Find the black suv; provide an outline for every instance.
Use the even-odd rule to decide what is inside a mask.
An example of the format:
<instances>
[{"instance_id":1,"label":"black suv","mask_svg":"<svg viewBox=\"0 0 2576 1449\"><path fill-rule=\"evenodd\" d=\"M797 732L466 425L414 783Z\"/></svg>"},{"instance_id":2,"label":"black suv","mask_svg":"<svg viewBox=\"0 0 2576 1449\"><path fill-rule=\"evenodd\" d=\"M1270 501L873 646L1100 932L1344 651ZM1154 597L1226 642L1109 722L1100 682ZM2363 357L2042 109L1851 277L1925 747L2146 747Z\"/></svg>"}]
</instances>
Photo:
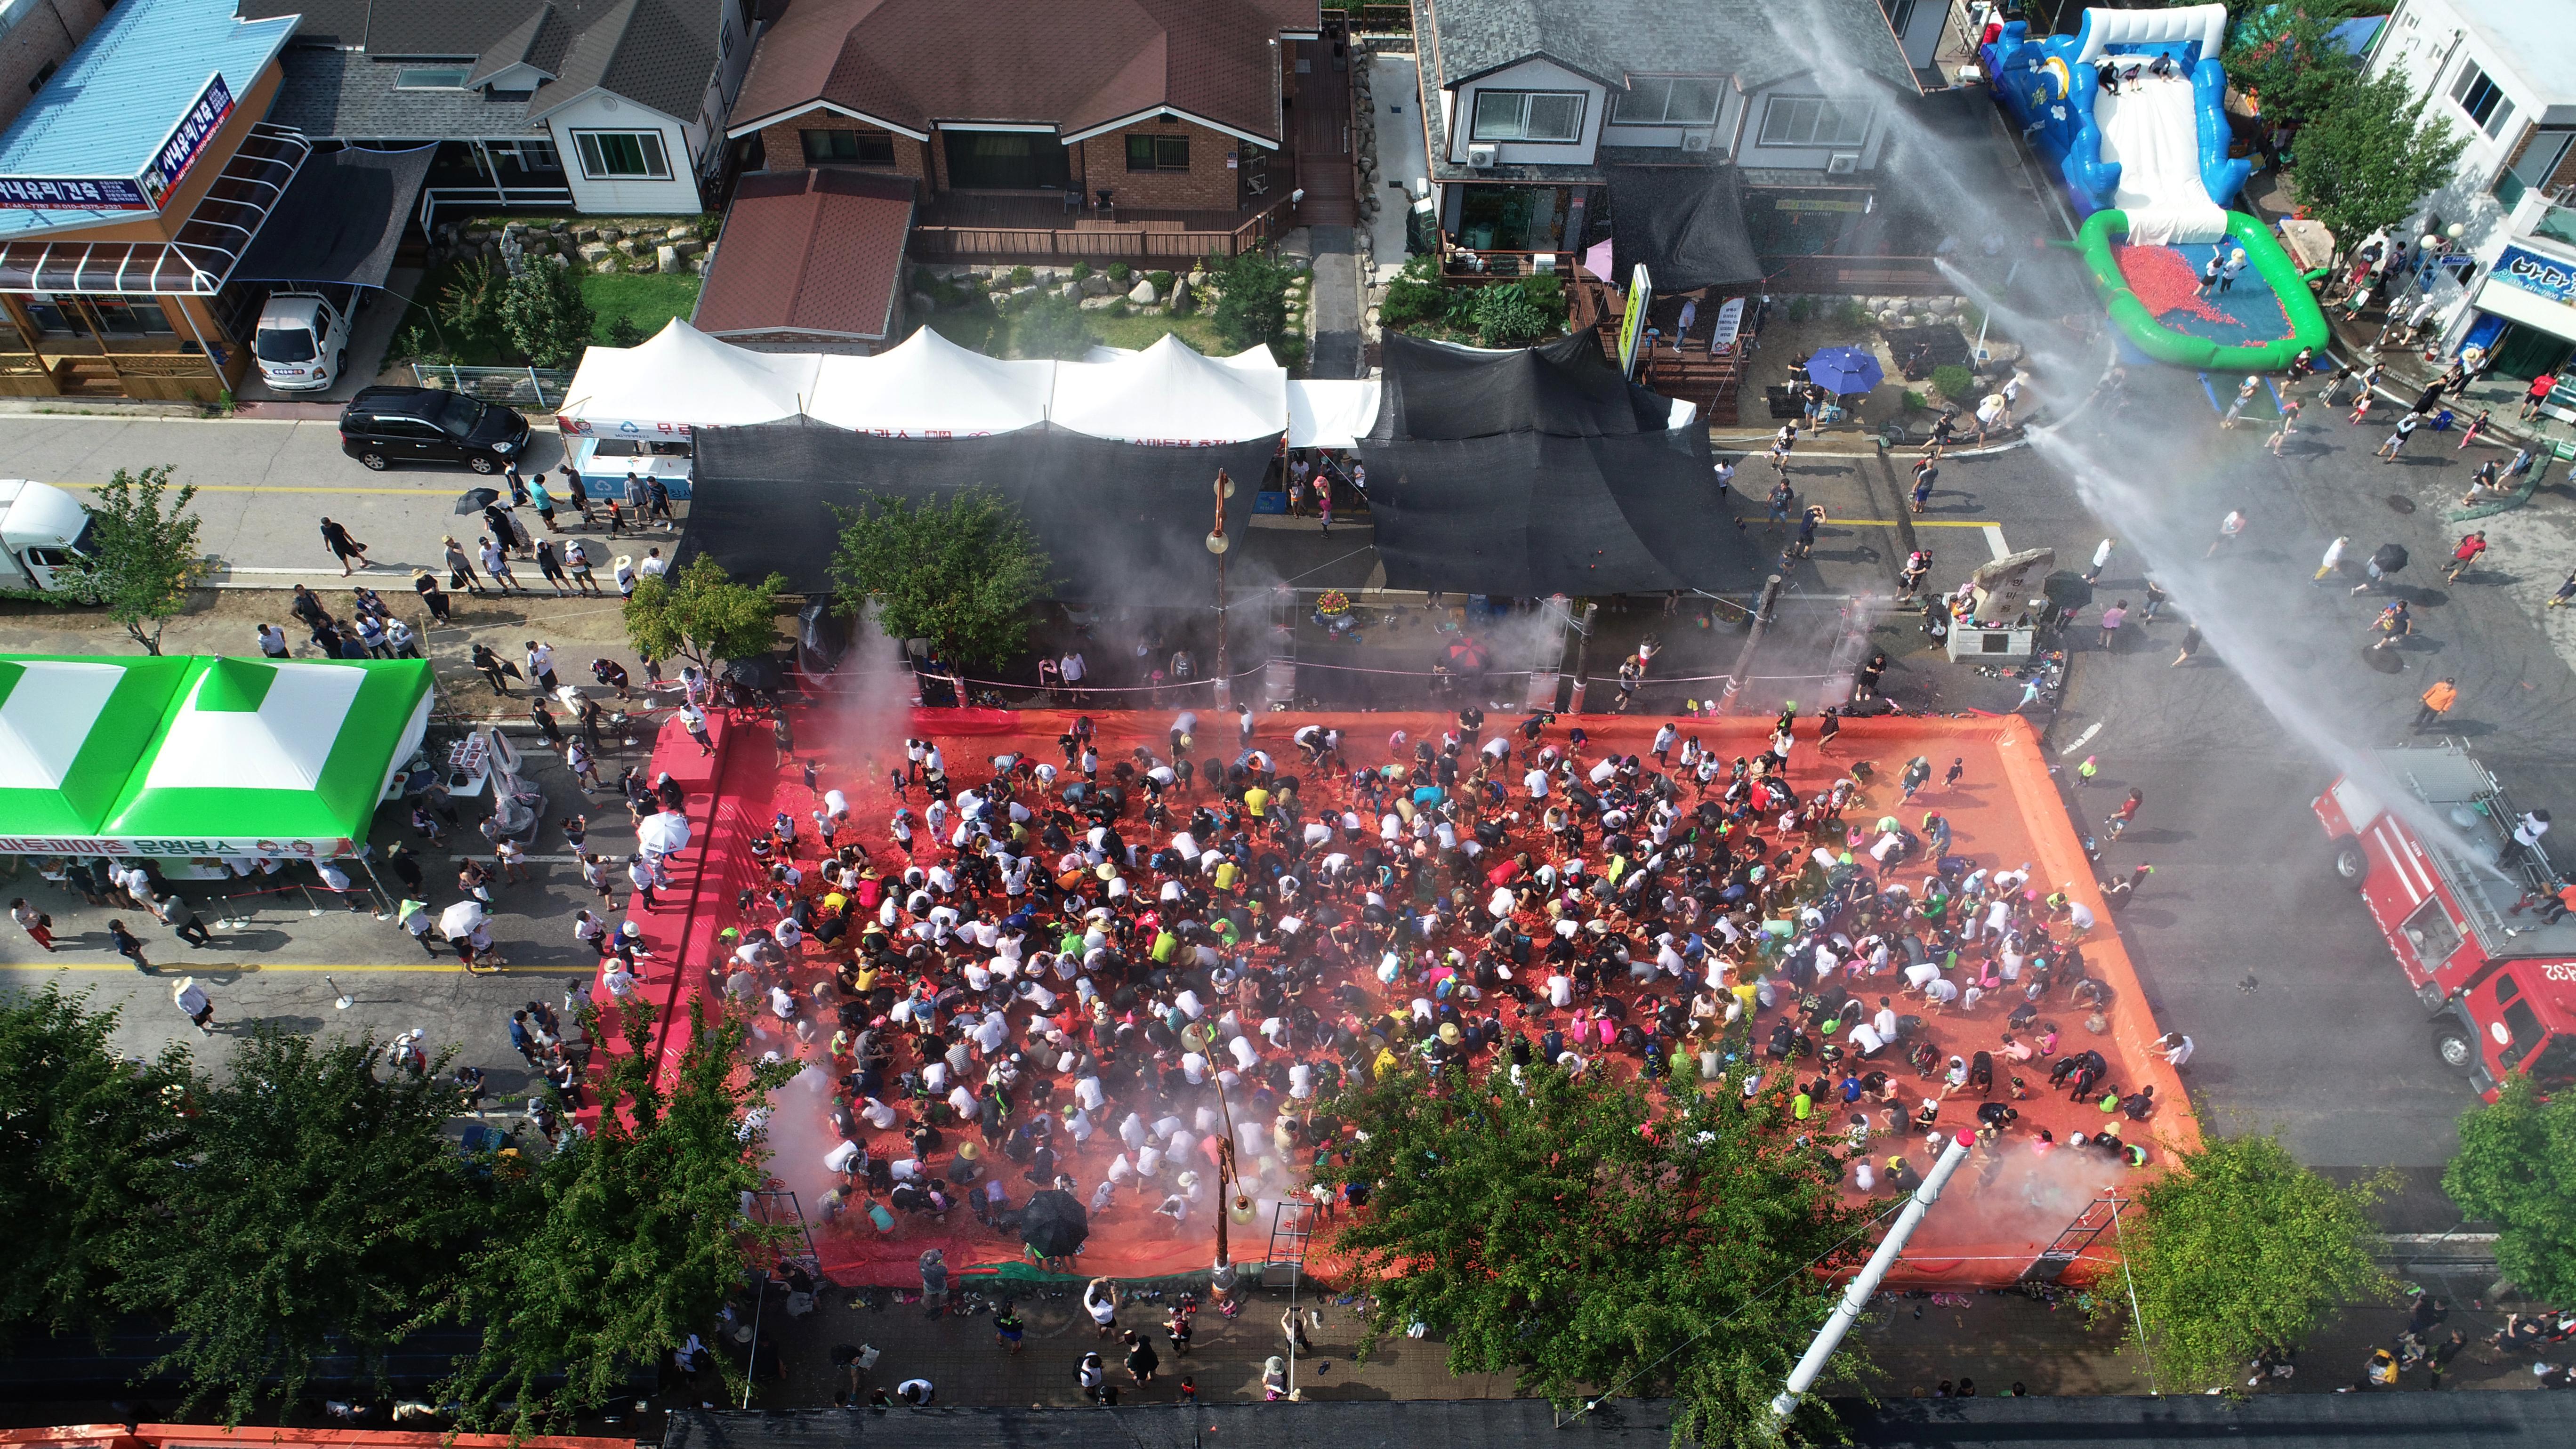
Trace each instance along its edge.
<instances>
[{"instance_id":1,"label":"black suv","mask_svg":"<svg viewBox=\"0 0 2576 1449\"><path fill-rule=\"evenodd\" d=\"M375 386L362 389L347 405L338 423L343 451L377 472L400 462L463 462L477 473L492 474L523 453L531 431L525 418L511 409L445 390L425 387Z\"/></svg>"}]
</instances>

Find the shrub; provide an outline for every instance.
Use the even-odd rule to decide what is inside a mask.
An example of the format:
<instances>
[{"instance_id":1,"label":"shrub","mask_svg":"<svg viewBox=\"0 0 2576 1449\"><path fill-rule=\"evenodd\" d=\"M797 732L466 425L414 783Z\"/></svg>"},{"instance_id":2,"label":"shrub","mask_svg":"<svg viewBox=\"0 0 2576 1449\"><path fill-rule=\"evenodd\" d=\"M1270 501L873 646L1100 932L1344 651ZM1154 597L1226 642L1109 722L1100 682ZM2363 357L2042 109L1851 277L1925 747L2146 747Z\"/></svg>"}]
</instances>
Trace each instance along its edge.
<instances>
[{"instance_id":1,"label":"shrub","mask_svg":"<svg viewBox=\"0 0 2576 1449\"><path fill-rule=\"evenodd\" d=\"M1928 410L1929 404L1926 394L1908 388L1903 394L1904 406L1908 412Z\"/></svg>"},{"instance_id":2,"label":"shrub","mask_svg":"<svg viewBox=\"0 0 2576 1449\"><path fill-rule=\"evenodd\" d=\"M1074 299L1058 296L1031 299L1011 329L1012 348L1020 357L1080 360L1095 342L1088 314L1082 312Z\"/></svg>"},{"instance_id":3,"label":"shrub","mask_svg":"<svg viewBox=\"0 0 2576 1449\"><path fill-rule=\"evenodd\" d=\"M1814 297L1802 294L1791 299L1786 310L1787 318L1795 323L1808 320L1815 315Z\"/></svg>"},{"instance_id":4,"label":"shrub","mask_svg":"<svg viewBox=\"0 0 2576 1449\"><path fill-rule=\"evenodd\" d=\"M1073 280L1080 281L1088 279L1092 274L1093 269L1087 261L1078 260L1070 267L1070 275Z\"/></svg>"},{"instance_id":5,"label":"shrub","mask_svg":"<svg viewBox=\"0 0 2576 1449\"><path fill-rule=\"evenodd\" d=\"M1132 267L1123 262L1111 264L1107 270L1107 276L1113 283L1124 284L1128 283L1133 275Z\"/></svg>"},{"instance_id":6,"label":"shrub","mask_svg":"<svg viewBox=\"0 0 2576 1449\"><path fill-rule=\"evenodd\" d=\"M1953 364L1935 368L1931 377L1932 386L1947 400L1962 401L1969 397L1975 385L1974 376L1968 368Z\"/></svg>"},{"instance_id":7,"label":"shrub","mask_svg":"<svg viewBox=\"0 0 2576 1449\"><path fill-rule=\"evenodd\" d=\"M1558 325L1562 325L1568 315L1568 305L1564 295L1563 280L1560 274L1549 272L1534 272L1521 279L1517 286L1534 306Z\"/></svg>"},{"instance_id":8,"label":"shrub","mask_svg":"<svg viewBox=\"0 0 2576 1449\"><path fill-rule=\"evenodd\" d=\"M1447 292L1441 282L1436 258L1426 255L1409 259L1388 286L1380 307L1380 319L1383 326L1401 330L1419 326L1442 318L1448 303Z\"/></svg>"},{"instance_id":9,"label":"shrub","mask_svg":"<svg viewBox=\"0 0 2576 1449\"><path fill-rule=\"evenodd\" d=\"M1512 347L1524 345L1545 335L1552 330L1552 322L1520 285L1483 287L1475 296L1473 304L1474 322L1481 344L1488 347Z\"/></svg>"},{"instance_id":10,"label":"shrub","mask_svg":"<svg viewBox=\"0 0 2576 1449\"><path fill-rule=\"evenodd\" d=\"M1274 357L1281 366L1293 372L1301 369L1307 357L1308 347L1307 339L1302 333L1290 331L1273 338L1268 344Z\"/></svg>"},{"instance_id":11,"label":"shrub","mask_svg":"<svg viewBox=\"0 0 2576 1449\"><path fill-rule=\"evenodd\" d=\"M1240 348L1273 341L1289 330L1286 297L1287 272L1268 256L1258 252L1247 252L1225 261L1218 277L1220 295L1212 316L1219 333L1227 343Z\"/></svg>"},{"instance_id":12,"label":"shrub","mask_svg":"<svg viewBox=\"0 0 2576 1449\"><path fill-rule=\"evenodd\" d=\"M1014 287L1031 285L1034 281L1034 273L1031 267L1025 265L1015 266L1009 275L1010 284Z\"/></svg>"},{"instance_id":13,"label":"shrub","mask_svg":"<svg viewBox=\"0 0 2576 1449\"><path fill-rule=\"evenodd\" d=\"M621 348L629 348L639 345L644 339L644 335L630 315L621 313L609 322L606 328L606 336L610 345Z\"/></svg>"},{"instance_id":14,"label":"shrub","mask_svg":"<svg viewBox=\"0 0 2576 1449\"><path fill-rule=\"evenodd\" d=\"M1146 274L1146 280L1151 283L1159 294L1168 295L1173 283L1174 274L1166 270L1154 270Z\"/></svg>"},{"instance_id":15,"label":"shrub","mask_svg":"<svg viewBox=\"0 0 2576 1449\"><path fill-rule=\"evenodd\" d=\"M1845 297L1834 310L1834 319L1838 324L1848 327L1858 327L1869 321L1869 314L1859 301Z\"/></svg>"}]
</instances>

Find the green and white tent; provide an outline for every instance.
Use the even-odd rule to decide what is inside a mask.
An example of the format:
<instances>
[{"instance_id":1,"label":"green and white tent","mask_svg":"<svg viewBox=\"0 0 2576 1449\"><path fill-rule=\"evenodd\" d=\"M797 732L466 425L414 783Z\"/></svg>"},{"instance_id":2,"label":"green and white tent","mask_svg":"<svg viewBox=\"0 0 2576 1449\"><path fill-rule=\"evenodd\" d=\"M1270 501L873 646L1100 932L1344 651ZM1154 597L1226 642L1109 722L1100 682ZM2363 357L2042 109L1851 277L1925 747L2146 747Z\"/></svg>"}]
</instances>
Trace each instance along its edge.
<instances>
[{"instance_id":1,"label":"green and white tent","mask_svg":"<svg viewBox=\"0 0 2576 1449\"><path fill-rule=\"evenodd\" d=\"M92 713L71 759L83 770L94 757L104 774L126 749L125 767L95 819L81 811L46 811L42 795L0 794L0 853L92 852L152 856L276 855L325 857L349 854L362 842L395 771L420 745L434 698L426 661L284 661L201 657L174 661L89 660L81 663L129 670L154 663L176 667L154 711L139 708L129 719L108 700ZM0 781L42 778L42 759L63 757L60 738L48 740L51 756L41 756L24 731L0 731ZM26 666L63 662L0 657L0 674L20 666L12 697L37 680L46 698L75 677ZM93 800L96 781L73 773L54 789L68 799ZM127 744L136 720L146 727L139 749ZM0 698L0 725L7 722L10 701Z\"/></svg>"},{"instance_id":2,"label":"green and white tent","mask_svg":"<svg viewBox=\"0 0 2576 1449\"><path fill-rule=\"evenodd\" d=\"M151 746L169 703L190 673L192 661L182 658L100 658L81 656L0 656L0 829L11 835L94 836L122 795L133 770Z\"/></svg>"}]
</instances>

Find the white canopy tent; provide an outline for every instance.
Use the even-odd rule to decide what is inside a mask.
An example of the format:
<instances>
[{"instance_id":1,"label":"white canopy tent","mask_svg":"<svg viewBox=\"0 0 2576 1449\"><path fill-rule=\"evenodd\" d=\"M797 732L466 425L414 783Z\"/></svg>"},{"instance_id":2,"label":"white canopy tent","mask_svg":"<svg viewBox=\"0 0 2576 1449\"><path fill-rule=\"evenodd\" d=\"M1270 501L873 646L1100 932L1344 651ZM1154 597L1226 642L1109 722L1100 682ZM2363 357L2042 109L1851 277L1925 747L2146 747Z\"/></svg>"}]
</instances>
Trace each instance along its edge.
<instances>
[{"instance_id":1,"label":"white canopy tent","mask_svg":"<svg viewBox=\"0 0 2576 1449\"><path fill-rule=\"evenodd\" d=\"M652 338L632 348L593 346L586 351L558 414L566 432L583 435L626 436L687 431L700 426L738 426L786 420L804 411L815 390L819 355L761 353L723 343L676 318Z\"/></svg>"},{"instance_id":2,"label":"white canopy tent","mask_svg":"<svg viewBox=\"0 0 2576 1449\"><path fill-rule=\"evenodd\" d=\"M806 410L815 420L856 431L895 437L987 436L1035 426L1046 421L1059 365L1051 360L1000 360L964 348L924 326L898 346L874 357L823 355Z\"/></svg>"},{"instance_id":3,"label":"white canopy tent","mask_svg":"<svg viewBox=\"0 0 2576 1449\"><path fill-rule=\"evenodd\" d=\"M1289 421L1286 375L1265 347L1226 358L1208 358L1168 334L1143 351L1129 353L1095 348L1084 363L1059 363L1048 419L1059 427L1100 438L1167 446L1210 446L1250 441L1282 433Z\"/></svg>"},{"instance_id":4,"label":"white canopy tent","mask_svg":"<svg viewBox=\"0 0 2576 1449\"><path fill-rule=\"evenodd\" d=\"M1290 380L1285 383L1288 408L1287 444L1291 448L1352 448L1372 430L1381 401L1382 385L1379 380Z\"/></svg>"}]
</instances>

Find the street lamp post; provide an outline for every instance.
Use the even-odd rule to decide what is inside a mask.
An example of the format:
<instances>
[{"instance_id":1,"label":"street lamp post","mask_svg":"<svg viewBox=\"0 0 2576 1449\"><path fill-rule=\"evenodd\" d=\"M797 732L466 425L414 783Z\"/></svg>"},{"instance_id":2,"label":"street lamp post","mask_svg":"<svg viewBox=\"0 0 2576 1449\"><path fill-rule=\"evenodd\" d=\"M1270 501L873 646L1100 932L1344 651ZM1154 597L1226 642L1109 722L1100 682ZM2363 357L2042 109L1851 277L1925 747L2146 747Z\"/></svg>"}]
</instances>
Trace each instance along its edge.
<instances>
[{"instance_id":1,"label":"street lamp post","mask_svg":"<svg viewBox=\"0 0 2576 1449\"><path fill-rule=\"evenodd\" d=\"M1225 579L1226 556L1231 543L1226 530L1229 499L1235 491L1235 484L1222 468L1214 480L1213 490L1215 497L1213 529L1204 542L1216 560L1216 595L1217 639L1214 688L1214 706L1220 710L1231 706L1231 693L1227 646L1227 599Z\"/></svg>"}]
</instances>

